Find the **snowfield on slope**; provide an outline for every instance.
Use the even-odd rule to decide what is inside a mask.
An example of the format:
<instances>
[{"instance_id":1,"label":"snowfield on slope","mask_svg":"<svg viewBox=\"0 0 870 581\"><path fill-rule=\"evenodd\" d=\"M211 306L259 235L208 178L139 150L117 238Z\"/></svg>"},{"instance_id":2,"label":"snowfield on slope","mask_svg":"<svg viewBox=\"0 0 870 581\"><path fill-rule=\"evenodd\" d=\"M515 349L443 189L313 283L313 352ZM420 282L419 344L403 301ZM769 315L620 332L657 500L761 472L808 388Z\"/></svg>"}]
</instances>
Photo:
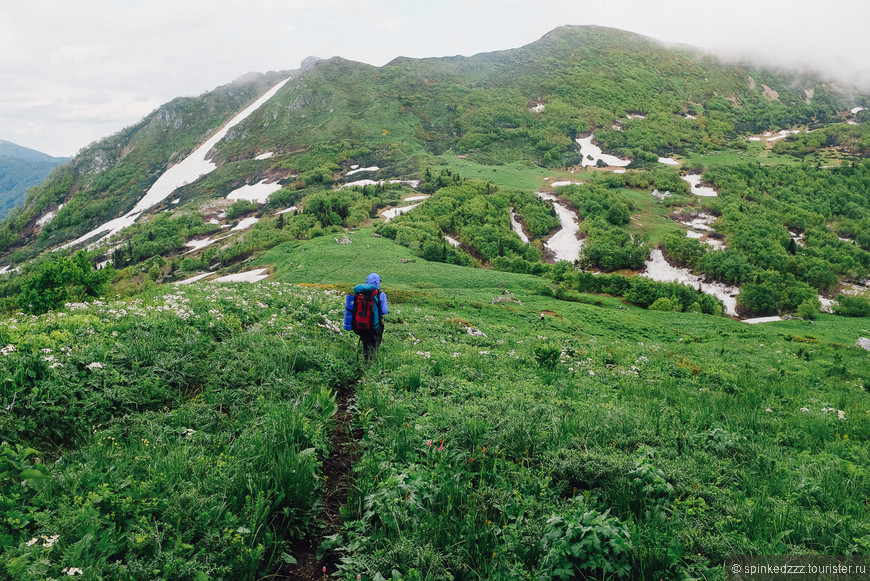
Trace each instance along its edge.
<instances>
[{"instance_id":1,"label":"snowfield on slope","mask_svg":"<svg viewBox=\"0 0 870 581\"><path fill-rule=\"evenodd\" d=\"M101 238L112 236L124 228L133 224L143 212L162 202L176 190L217 169L217 165L206 157L208 152L220 141L224 138L231 128L240 123L273 97L290 78L280 82L249 106L234 117L210 138L203 143L186 158L168 169L159 177L131 211L124 215L101 225L75 240L61 247L66 248L85 242L102 233Z\"/></svg>"}]
</instances>

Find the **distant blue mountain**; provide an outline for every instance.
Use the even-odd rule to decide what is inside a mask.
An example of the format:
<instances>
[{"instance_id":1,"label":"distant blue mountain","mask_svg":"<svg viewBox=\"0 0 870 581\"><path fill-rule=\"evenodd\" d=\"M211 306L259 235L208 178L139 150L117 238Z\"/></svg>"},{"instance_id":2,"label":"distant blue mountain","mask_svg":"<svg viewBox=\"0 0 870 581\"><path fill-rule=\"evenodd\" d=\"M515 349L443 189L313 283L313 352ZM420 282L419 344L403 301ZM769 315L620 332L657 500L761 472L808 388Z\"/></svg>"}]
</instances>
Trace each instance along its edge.
<instances>
[{"instance_id":1,"label":"distant blue mountain","mask_svg":"<svg viewBox=\"0 0 870 581\"><path fill-rule=\"evenodd\" d=\"M0 219L6 216L10 210L23 201L27 190L42 183L54 168L67 162L70 158L55 157L6 141L0 140Z\"/></svg>"}]
</instances>

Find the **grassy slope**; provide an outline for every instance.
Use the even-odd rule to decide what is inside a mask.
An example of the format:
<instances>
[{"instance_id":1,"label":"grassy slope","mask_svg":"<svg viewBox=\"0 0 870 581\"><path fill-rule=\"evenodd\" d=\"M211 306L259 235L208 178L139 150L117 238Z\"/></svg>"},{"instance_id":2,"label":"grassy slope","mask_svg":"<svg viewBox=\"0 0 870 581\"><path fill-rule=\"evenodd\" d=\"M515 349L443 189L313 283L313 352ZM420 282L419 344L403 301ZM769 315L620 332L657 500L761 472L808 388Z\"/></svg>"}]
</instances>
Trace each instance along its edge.
<instances>
[{"instance_id":1,"label":"grassy slope","mask_svg":"<svg viewBox=\"0 0 870 581\"><path fill-rule=\"evenodd\" d=\"M0 555L6 575L23 580L58 576L64 566L82 566L88 574L125 578L258 578L277 569L294 535L316 542L334 530L320 527L321 461L337 452L326 438L331 420L330 393L353 384L358 398L351 411L360 451L339 536L330 538L331 553L343 559L338 577L371 579L398 569L403 577L436 579L552 576L568 537L551 516L592 521L605 539L630 534L631 550L606 552L603 566L629 569L631 578L673 578L682 573L712 577L725 555L747 553L866 553L870 536L867 513L870 357L853 346L857 336L870 334L866 320L820 316L817 322L787 321L758 327L704 315L651 312L623 305L617 298L585 297L585 302L561 302L537 293L544 282L532 277L425 262L390 241L363 230L349 234L353 244L340 246L330 237L277 246L260 259L280 282L351 287L371 271L380 271L392 306L380 359L366 372L355 367L353 335L334 335L323 326L325 318L340 324L342 292L272 283L215 287L203 283L157 296L8 321L0 332L7 347L1 360L5 402L18 393L2 419L4 438L38 451L4 446L2 460L14 473L1 481L4 509L12 517L0 529L6 548ZM31 484L13 468L62 456L62 463L45 462L48 484ZM574 565L589 564L593 554L581 552ZM60 535L56 549L41 538ZM496 296L520 301L492 304Z\"/></svg>"},{"instance_id":2,"label":"grassy slope","mask_svg":"<svg viewBox=\"0 0 870 581\"><path fill-rule=\"evenodd\" d=\"M559 302L533 293L542 282L528 277L416 261L401 263L407 252L362 230L350 246L319 238L308 245L281 245L266 256L280 280L351 286L372 270L380 272L393 305L381 358L358 390L360 413L357 422L365 431L354 499L361 508L349 511L345 540L348 575L429 569L435 579L447 568L462 577L496 577L510 570L521 576L548 569L546 551L536 548L549 515L610 509L636 545L627 563L633 578L657 578L684 572L710 574L725 555L744 552L775 554L786 552L847 553L866 549L868 472L860 466L868 459L870 358L853 344L858 336L868 335L867 320L821 316L814 324L796 320L756 326L710 316L642 311L605 297L597 304ZM551 368L539 367L537 350L549 346L559 349L562 361ZM450 454L435 462L426 440L450 442ZM410 507L397 509L386 501L397 493L420 496ZM521 303L490 303L508 289ZM523 507L520 518L504 504L512 496ZM483 331L487 338L467 335L466 324ZM465 553L454 544L460 538L474 546ZM395 522L367 513L387 510ZM823 407L844 410L845 421ZM480 452L483 446L494 453L490 458Z\"/></svg>"}]
</instances>

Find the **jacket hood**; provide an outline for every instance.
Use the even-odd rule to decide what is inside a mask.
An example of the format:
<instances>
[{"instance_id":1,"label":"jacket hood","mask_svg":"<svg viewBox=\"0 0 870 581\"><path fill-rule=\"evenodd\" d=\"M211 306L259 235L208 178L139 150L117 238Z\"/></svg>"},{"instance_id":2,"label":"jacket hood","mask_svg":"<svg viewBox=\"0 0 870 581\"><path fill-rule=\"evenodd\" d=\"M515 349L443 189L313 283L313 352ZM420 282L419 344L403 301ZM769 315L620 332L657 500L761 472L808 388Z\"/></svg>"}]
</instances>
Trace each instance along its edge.
<instances>
[{"instance_id":1,"label":"jacket hood","mask_svg":"<svg viewBox=\"0 0 870 581\"><path fill-rule=\"evenodd\" d=\"M367 284L371 284L379 289L380 287L381 278L379 274L375 273L372 273L367 276L366 281Z\"/></svg>"}]
</instances>

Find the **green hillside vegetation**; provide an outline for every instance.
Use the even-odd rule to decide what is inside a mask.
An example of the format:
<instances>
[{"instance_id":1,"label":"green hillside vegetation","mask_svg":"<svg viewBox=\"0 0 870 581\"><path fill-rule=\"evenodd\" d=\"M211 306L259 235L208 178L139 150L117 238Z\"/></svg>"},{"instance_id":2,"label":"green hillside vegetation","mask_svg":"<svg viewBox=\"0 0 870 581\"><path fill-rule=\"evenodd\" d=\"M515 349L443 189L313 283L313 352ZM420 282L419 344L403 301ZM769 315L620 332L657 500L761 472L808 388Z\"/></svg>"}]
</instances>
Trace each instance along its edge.
<instances>
[{"instance_id":1,"label":"green hillside vegetation","mask_svg":"<svg viewBox=\"0 0 870 581\"><path fill-rule=\"evenodd\" d=\"M252 579L292 573L315 547L332 579L540 578L619 577L637 579L715 577L726 554L866 554L870 540L867 511L870 362L866 352L851 345L868 330L866 321L821 314L813 323L795 320L759 327L701 314L646 311L603 296L558 301L539 277L424 261L393 242L363 229L342 246L326 236L278 245L259 259L274 270L275 283L167 287L126 300L106 299L40 315L7 317L1 327L3 461L0 571L14 579L59 578L69 567L81 567L85 576L130 579ZM391 308L384 344L372 368L361 368L355 335L330 331L342 320L343 293L371 270L381 272ZM334 494L326 465L356 449L341 519L323 518L328 496ZM335 428L347 413L351 448L338 447ZM594 537L609 549L593 549Z\"/></svg>"},{"instance_id":2,"label":"green hillside vegetation","mask_svg":"<svg viewBox=\"0 0 870 581\"><path fill-rule=\"evenodd\" d=\"M29 194L0 224L0 265L17 268L0 279L0 579L56 579L77 573L92 579L577 579L719 579L727 555L866 555L870 550L870 356L855 343L870 334L870 168L866 138L868 96L814 78L734 65L613 29L566 26L523 48L467 57L395 60L380 68L336 58L289 72L251 75L198 97L175 99L135 125L88 147ZM130 210L155 181L261 94L289 76L281 90L213 147L216 170L182 187L131 225L93 248L57 247ZM372 271L380 272L390 304L384 345L371 367L363 364L356 335L340 331L345 293ZM724 302L691 286L636 276L656 247L672 265L738 288L739 315L787 315L787 320L751 326L723 316ZM583 248L574 260L554 262L547 245L561 226L555 207L538 194L552 195L578 216ZM632 160L621 174L582 158L576 139L593 133L603 151ZM278 184L267 201L228 200L229 192L264 181ZM266 268L268 282L217 284L209 277ZM716 196L693 195L685 175L697 173ZM706 239L690 238L688 222L703 215ZM529 244L514 231L511 217L521 224ZM826 298L835 299L831 315L820 310Z\"/></svg>"}]
</instances>

